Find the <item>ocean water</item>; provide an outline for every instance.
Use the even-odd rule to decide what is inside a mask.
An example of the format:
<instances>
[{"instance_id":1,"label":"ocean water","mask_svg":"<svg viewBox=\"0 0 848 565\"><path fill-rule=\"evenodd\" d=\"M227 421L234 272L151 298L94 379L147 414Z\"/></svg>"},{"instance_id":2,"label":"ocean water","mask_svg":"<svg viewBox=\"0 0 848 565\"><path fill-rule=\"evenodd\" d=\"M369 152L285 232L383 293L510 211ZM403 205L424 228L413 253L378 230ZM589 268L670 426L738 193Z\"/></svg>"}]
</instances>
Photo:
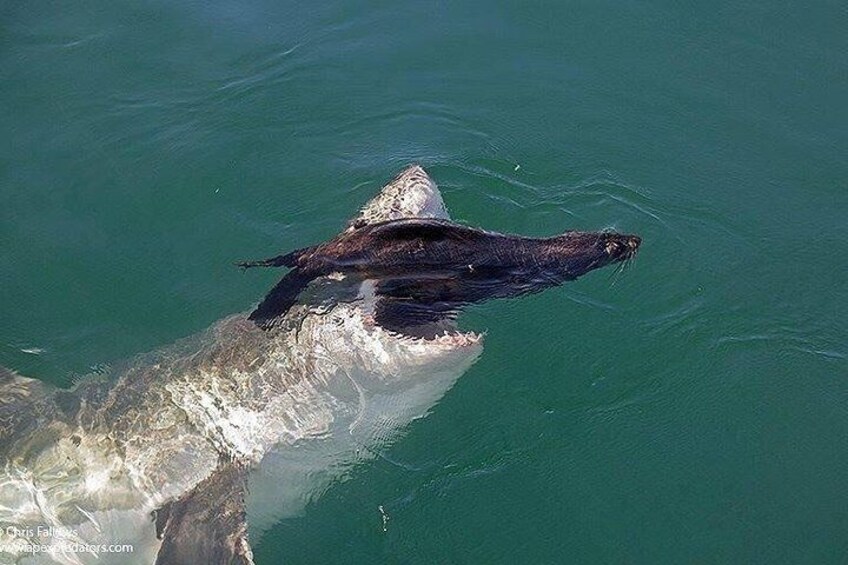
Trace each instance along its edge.
<instances>
[{"instance_id":1,"label":"ocean water","mask_svg":"<svg viewBox=\"0 0 848 565\"><path fill-rule=\"evenodd\" d=\"M845 563L848 559L848 283L848 9L837 1L601 2L500 3L195 1L10 1L0 10L0 364L63 387L87 373L201 330L225 315L249 309L276 280L276 272L241 274L232 261L270 255L331 237L381 185L410 162L422 163L440 186L454 218L490 229L542 236L570 229L613 228L642 235L643 247L632 267L616 279L603 270L541 295L474 306L461 319L462 327L488 332L484 356L425 418L412 424L403 438L313 502L302 516L282 521L255 544L256 563Z\"/></svg>"}]
</instances>

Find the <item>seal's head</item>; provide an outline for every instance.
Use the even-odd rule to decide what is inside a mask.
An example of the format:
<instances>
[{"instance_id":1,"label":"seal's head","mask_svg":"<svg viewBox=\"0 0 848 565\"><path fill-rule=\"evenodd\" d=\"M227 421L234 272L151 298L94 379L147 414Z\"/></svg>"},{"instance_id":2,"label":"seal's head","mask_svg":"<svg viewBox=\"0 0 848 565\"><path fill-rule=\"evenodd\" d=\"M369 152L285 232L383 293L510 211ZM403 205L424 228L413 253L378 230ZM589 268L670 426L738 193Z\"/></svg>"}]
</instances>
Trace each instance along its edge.
<instances>
[{"instance_id":1,"label":"seal's head","mask_svg":"<svg viewBox=\"0 0 848 565\"><path fill-rule=\"evenodd\" d=\"M565 280L572 280L590 271L616 263L629 261L635 256L641 244L641 237L634 235L611 232L586 232L570 231L546 241L547 254L549 268Z\"/></svg>"}]
</instances>

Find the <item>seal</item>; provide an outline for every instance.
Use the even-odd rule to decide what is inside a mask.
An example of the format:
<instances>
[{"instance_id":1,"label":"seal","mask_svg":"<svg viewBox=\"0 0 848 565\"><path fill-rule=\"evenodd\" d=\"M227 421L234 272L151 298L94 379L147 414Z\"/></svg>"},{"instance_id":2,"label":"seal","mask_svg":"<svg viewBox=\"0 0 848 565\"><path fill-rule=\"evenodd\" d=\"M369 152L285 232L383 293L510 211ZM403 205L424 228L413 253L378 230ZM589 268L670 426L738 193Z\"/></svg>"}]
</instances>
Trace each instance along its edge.
<instances>
[{"instance_id":1,"label":"seal","mask_svg":"<svg viewBox=\"0 0 848 565\"><path fill-rule=\"evenodd\" d=\"M374 319L384 327L413 334L423 326L437 326L442 319L455 316L462 306L495 298L508 298L541 291L615 262L626 261L634 257L641 243L641 237L610 232L584 232L570 231L558 236L546 238L532 238L486 231L439 219L410 218L360 225L327 242L264 260L238 263L242 267L288 267L292 270L279 282L249 317L266 329L286 313L311 281L336 273L359 282L373 281L375 294L381 299Z\"/></svg>"},{"instance_id":2,"label":"seal","mask_svg":"<svg viewBox=\"0 0 848 565\"><path fill-rule=\"evenodd\" d=\"M380 191L336 238L324 243L249 265L285 266L291 269L252 313L229 316L200 334L117 366L111 375L85 377L72 389L60 390L0 368L0 563L122 564L253 563L251 544L280 519L302 512L306 504L398 437L410 421L423 417L482 353L482 335L458 330L454 319L466 304L540 291L606 265L631 259L641 243L635 235L571 232L543 240L491 233L450 222L438 188L420 167L410 167Z\"/></svg>"}]
</instances>

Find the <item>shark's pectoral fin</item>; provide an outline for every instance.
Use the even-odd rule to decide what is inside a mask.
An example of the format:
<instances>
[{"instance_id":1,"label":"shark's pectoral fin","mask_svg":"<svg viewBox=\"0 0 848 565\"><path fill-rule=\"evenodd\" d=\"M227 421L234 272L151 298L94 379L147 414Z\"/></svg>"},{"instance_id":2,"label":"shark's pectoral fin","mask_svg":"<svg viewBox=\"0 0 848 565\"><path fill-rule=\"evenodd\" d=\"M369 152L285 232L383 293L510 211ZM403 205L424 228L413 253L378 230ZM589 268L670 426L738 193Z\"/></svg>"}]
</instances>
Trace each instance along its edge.
<instances>
[{"instance_id":1,"label":"shark's pectoral fin","mask_svg":"<svg viewBox=\"0 0 848 565\"><path fill-rule=\"evenodd\" d=\"M295 268L281 279L277 284L266 296L254 311L250 314L248 318L264 329L268 329L295 304L299 295L308 285L314 279L314 275L306 274Z\"/></svg>"},{"instance_id":2,"label":"shark's pectoral fin","mask_svg":"<svg viewBox=\"0 0 848 565\"><path fill-rule=\"evenodd\" d=\"M16 371L0 366L0 452L9 447L13 437L26 437L30 430L34 430L41 426L44 420L53 420L57 416L54 412L55 406L50 400L51 389L41 381L19 375Z\"/></svg>"},{"instance_id":3,"label":"shark's pectoral fin","mask_svg":"<svg viewBox=\"0 0 848 565\"><path fill-rule=\"evenodd\" d=\"M225 463L210 476L181 498L165 505L155 512L156 534L163 541L157 556L156 565L191 565L199 563L214 565L253 565L252 552L248 543L245 505L247 468L233 463Z\"/></svg>"}]
</instances>

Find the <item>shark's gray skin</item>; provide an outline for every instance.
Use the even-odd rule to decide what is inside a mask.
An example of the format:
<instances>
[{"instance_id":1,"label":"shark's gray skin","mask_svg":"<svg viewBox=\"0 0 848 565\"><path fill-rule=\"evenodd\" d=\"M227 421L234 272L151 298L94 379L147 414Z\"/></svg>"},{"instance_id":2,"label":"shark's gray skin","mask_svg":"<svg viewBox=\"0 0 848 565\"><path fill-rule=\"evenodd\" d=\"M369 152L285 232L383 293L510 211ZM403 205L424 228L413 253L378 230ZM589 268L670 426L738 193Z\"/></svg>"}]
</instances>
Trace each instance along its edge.
<instances>
[{"instance_id":1,"label":"shark's gray skin","mask_svg":"<svg viewBox=\"0 0 848 565\"><path fill-rule=\"evenodd\" d=\"M57 390L8 370L0 370L0 563L162 563L252 563L247 527L254 539L279 519L297 513L353 465L369 457L413 420L424 416L481 354L482 336L457 330L452 318L463 304L538 290L571 277L540 269L550 283L514 281L498 270L487 270L483 286L471 274L485 263L454 253L454 265L435 276L405 260L386 271L373 260L325 262L320 269L296 264L310 279L298 283L295 299L277 303L271 314L235 315L218 322L207 331L155 353L139 357L109 378L87 378L71 390ZM420 167L409 167L370 201L336 242L394 226L413 225L468 230L450 223L439 190ZM582 245L607 253L590 268L631 257L640 243L632 236L587 235ZM101 546L131 544L133 552L109 553ZM624 247L615 257L606 246L611 240ZM27 542L47 551L29 554ZM425 315L418 315L408 306L416 304ZM377 255L391 256L387 247Z\"/></svg>"}]
</instances>

